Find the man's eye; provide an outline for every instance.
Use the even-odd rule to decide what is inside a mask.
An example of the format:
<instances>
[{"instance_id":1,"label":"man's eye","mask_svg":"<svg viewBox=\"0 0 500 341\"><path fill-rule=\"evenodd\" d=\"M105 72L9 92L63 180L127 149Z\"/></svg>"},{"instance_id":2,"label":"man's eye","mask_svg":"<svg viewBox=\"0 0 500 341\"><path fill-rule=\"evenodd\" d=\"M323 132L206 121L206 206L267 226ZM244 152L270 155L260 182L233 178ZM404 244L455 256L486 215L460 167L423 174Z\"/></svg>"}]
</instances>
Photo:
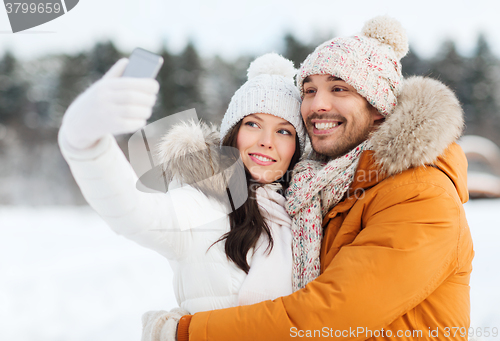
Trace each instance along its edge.
<instances>
[{"instance_id":1,"label":"man's eye","mask_svg":"<svg viewBox=\"0 0 500 341\"><path fill-rule=\"evenodd\" d=\"M341 92L346 91L346 89L339 87L335 87L331 90L334 92Z\"/></svg>"},{"instance_id":2,"label":"man's eye","mask_svg":"<svg viewBox=\"0 0 500 341\"><path fill-rule=\"evenodd\" d=\"M304 92L304 94L310 94L315 92L317 90L313 89L305 89Z\"/></svg>"}]
</instances>

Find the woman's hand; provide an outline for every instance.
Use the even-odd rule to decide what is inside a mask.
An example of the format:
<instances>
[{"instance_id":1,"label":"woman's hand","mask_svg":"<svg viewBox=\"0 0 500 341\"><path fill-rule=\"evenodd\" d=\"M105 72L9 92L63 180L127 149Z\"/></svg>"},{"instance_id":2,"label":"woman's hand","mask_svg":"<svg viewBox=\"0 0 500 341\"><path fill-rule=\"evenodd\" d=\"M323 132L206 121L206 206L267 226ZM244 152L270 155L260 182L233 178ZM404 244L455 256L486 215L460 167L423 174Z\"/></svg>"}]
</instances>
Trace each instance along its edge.
<instances>
[{"instance_id":1,"label":"woman's hand","mask_svg":"<svg viewBox=\"0 0 500 341\"><path fill-rule=\"evenodd\" d=\"M113 65L103 77L75 99L65 113L60 132L72 148L83 149L90 147L109 132L114 135L135 132L146 124L146 120L151 116L159 88L159 83L155 79L141 78L120 78L128 63L128 59L123 58Z\"/></svg>"}]
</instances>

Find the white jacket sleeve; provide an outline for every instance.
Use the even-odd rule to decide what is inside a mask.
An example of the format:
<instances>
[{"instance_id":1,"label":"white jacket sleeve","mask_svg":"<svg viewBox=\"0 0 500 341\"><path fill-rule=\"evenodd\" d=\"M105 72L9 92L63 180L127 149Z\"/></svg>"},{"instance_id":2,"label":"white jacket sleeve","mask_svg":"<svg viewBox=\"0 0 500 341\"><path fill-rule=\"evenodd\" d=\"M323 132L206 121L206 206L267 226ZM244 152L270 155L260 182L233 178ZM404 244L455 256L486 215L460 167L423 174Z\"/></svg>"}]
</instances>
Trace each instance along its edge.
<instances>
[{"instance_id":1,"label":"white jacket sleeve","mask_svg":"<svg viewBox=\"0 0 500 341\"><path fill-rule=\"evenodd\" d=\"M118 146L113 136L108 134L91 147L83 150L74 149L66 141L63 134L59 134L59 145L63 155L69 165L75 179L87 201L115 232L144 246L155 250L170 259L174 259L180 256L189 247L190 239L188 228L180 228L187 223L179 221L181 214L176 214L171 193L145 193L136 189L136 183L138 179L133 169ZM183 205L177 201L176 206Z\"/></svg>"}]
</instances>

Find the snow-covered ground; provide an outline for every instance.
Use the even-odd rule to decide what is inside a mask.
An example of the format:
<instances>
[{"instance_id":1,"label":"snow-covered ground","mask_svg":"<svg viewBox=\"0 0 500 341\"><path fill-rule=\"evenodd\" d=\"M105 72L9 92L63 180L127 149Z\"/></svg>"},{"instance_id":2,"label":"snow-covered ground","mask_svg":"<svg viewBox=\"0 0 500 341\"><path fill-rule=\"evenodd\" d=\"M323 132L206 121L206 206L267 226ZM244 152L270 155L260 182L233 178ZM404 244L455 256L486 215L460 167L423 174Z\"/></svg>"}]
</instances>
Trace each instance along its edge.
<instances>
[{"instance_id":1,"label":"snow-covered ground","mask_svg":"<svg viewBox=\"0 0 500 341\"><path fill-rule=\"evenodd\" d=\"M22 208L18 207L0 207L0 340L19 341L107 341L111 340L140 341L142 313L149 310L170 308L177 305L172 290L172 275L168 262L161 256L114 234L89 207ZM473 235L476 254L471 286L472 327L500 327L500 275L499 271L500 255L500 200L480 200L468 202L465 206L470 227Z\"/></svg>"},{"instance_id":2,"label":"snow-covered ground","mask_svg":"<svg viewBox=\"0 0 500 341\"><path fill-rule=\"evenodd\" d=\"M490 327L490 332L493 327L498 328L498 334L496 338L490 337L491 340L500 340L500 199L489 200L472 200L465 204L467 218L473 239L475 255L471 280L471 327L478 328ZM490 339L483 337L484 341Z\"/></svg>"}]
</instances>

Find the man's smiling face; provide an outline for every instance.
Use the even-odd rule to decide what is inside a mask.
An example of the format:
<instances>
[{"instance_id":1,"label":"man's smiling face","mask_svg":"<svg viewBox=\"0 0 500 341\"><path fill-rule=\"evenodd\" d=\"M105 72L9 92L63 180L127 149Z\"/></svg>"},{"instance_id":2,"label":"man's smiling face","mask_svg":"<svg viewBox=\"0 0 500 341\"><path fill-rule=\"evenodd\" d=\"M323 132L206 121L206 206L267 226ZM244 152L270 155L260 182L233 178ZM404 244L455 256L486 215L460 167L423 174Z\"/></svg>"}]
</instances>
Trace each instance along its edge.
<instances>
[{"instance_id":1,"label":"man's smiling face","mask_svg":"<svg viewBox=\"0 0 500 341\"><path fill-rule=\"evenodd\" d=\"M373 107L351 86L342 80L330 75L312 75L305 78L303 84L304 97L301 108L301 113L314 149L317 153L333 158L338 157L348 152L367 139L369 134L375 128L375 121L382 119L382 115Z\"/></svg>"}]
</instances>

